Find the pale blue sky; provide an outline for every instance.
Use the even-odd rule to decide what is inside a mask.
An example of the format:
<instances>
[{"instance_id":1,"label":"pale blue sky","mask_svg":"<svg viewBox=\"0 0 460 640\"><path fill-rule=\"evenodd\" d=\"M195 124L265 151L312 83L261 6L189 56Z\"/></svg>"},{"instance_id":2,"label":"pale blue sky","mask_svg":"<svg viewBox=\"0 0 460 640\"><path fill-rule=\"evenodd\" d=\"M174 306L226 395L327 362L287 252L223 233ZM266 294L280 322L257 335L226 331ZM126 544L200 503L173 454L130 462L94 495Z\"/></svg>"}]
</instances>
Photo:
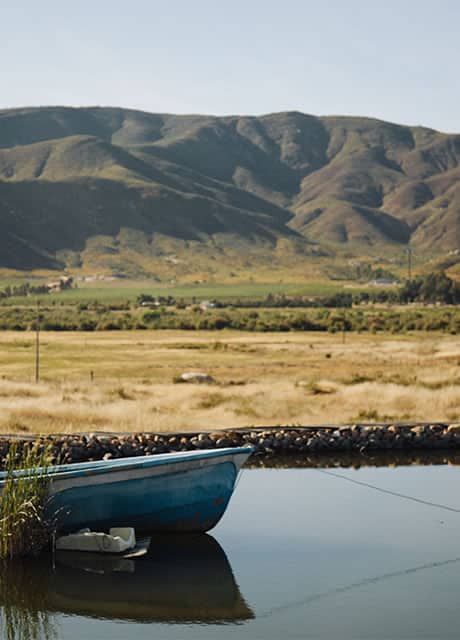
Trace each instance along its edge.
<instances>
[{"instance_id":1,"label":"pale blue sky","mask_svg":"<svg viewBox=\"0 0 460 640\"><path fill-rule=\"evenodd\" d=\"M0 108L48 104L124 106L158 112L228 114L257 114L294 109L318 115L337 114L368 115L406 124L421 124L446 131L460 132L460 2L453 0L239 0L228 2L216 0L111 0L0 0Z\"/></svg>"}]
</instances>

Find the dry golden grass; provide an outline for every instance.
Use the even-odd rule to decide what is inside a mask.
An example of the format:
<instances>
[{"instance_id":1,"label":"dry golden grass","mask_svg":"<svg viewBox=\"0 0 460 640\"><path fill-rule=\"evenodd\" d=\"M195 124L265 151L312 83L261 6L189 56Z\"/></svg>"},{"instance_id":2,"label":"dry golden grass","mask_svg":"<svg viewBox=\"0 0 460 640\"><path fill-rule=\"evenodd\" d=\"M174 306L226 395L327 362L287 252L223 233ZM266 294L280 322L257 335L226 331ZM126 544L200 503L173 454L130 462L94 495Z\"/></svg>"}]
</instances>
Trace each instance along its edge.
<instances>
[{"instance_id":1,"label":"dry golden grass","mask_svg":"<svg viewBox=\"0 0 460 640\"><path fill-rule=\"evenodd\" d=\"M304 333L262 334L230 332L139 332L77 333L47 333L42 335L42 383L33 383L34 352L32 334L0 333L0 431L17 433L96 431L160 431L212 429L251 425L334 424L355 421L460 420L460 344L455 337L437 335L403 336L347 335L345 344L338 335ZM174 384L172 379L183 371L208 372L216 381L216 385Z\"/></svg>"}]
</instances>

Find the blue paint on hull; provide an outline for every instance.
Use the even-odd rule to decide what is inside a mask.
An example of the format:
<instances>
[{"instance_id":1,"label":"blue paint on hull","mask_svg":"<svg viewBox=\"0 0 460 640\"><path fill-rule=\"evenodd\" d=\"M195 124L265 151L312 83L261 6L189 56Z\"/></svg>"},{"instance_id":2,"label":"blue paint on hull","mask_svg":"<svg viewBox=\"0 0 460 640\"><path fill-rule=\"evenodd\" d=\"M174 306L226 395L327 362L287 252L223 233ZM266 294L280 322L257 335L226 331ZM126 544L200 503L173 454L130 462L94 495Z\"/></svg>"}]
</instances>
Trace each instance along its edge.
<instances>
[{"instance_id":1,"label":"blue paint on hull","mask_svg":"<svg viewBox=\"0 0 460 640\"><path fill-rule=\"evenodd\" d=\"M140 531L172 531L205 532L217 524L225 510L232 494L237 474L237 470L232 462L223 461L214 465L172 473L165 468L163 474L140 478L134 478L121 481L71 487L57 493L51 497L47 506L47 515L52 518L57 514L57 523L60 531L74 531L86 526L100 531L113 526L133 526Z\"/></svg>"}]
</instances>

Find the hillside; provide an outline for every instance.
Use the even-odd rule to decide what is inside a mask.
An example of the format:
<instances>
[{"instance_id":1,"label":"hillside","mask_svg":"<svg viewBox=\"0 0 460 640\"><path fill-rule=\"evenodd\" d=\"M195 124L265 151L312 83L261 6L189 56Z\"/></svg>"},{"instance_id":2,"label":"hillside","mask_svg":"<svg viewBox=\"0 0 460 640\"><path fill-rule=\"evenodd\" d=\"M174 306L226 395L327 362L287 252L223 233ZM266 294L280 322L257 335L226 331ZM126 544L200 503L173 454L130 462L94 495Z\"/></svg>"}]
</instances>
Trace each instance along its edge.
<instances>
[{"instance_id":1,"label":"hillside","mask_svg":"<svg viewBox=\"0 0 460 640\"><path fill-rule=\"evenodd\" d=\"M365 118L339 117L315 117L295 112L249 117L175 116L112 108L74 108L50 107L0 110L0 266L21 269L69 267L133 273L160 273L158 264L181 265L182 271L207 272L226 264L248 269L298 265L304 257L327 255L346 250L348 255L402 250L408 242L425 254L442 254L460 247L460 135L450 135L419 127L407 127Z\"/></svg>"}]
</instances>

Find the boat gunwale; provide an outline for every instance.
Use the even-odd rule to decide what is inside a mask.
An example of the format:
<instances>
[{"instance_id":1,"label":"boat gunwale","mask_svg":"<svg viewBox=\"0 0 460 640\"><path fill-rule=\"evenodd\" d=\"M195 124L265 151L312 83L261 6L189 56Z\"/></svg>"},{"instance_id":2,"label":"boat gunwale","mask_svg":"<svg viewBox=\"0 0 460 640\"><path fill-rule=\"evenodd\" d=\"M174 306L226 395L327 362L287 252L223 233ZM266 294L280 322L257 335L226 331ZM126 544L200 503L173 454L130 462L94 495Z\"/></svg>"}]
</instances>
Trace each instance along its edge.
<instances>
[{"instance_id":1,"label":"boat gunwale","mask_svg":"<svg viewBox=\"0 0 460 640\"><path fill-rule=\"evenodd\" d=\"M13 473L14 477L29 477L42 474L44 478L52 480L107 474L111 472L143 468L175 464L179 462L190 462L215 458L221 458L227 456L250 455L255 449L251 446L232 447L217 449L208 449L183 452L178 452L122 458L114 460L102 460L83 463L74 463L46 468L41 467L31 470L19 470ZM0 472L0 489L4 486L7 476L7 472Z\"/></svg>"}]
</instances>

